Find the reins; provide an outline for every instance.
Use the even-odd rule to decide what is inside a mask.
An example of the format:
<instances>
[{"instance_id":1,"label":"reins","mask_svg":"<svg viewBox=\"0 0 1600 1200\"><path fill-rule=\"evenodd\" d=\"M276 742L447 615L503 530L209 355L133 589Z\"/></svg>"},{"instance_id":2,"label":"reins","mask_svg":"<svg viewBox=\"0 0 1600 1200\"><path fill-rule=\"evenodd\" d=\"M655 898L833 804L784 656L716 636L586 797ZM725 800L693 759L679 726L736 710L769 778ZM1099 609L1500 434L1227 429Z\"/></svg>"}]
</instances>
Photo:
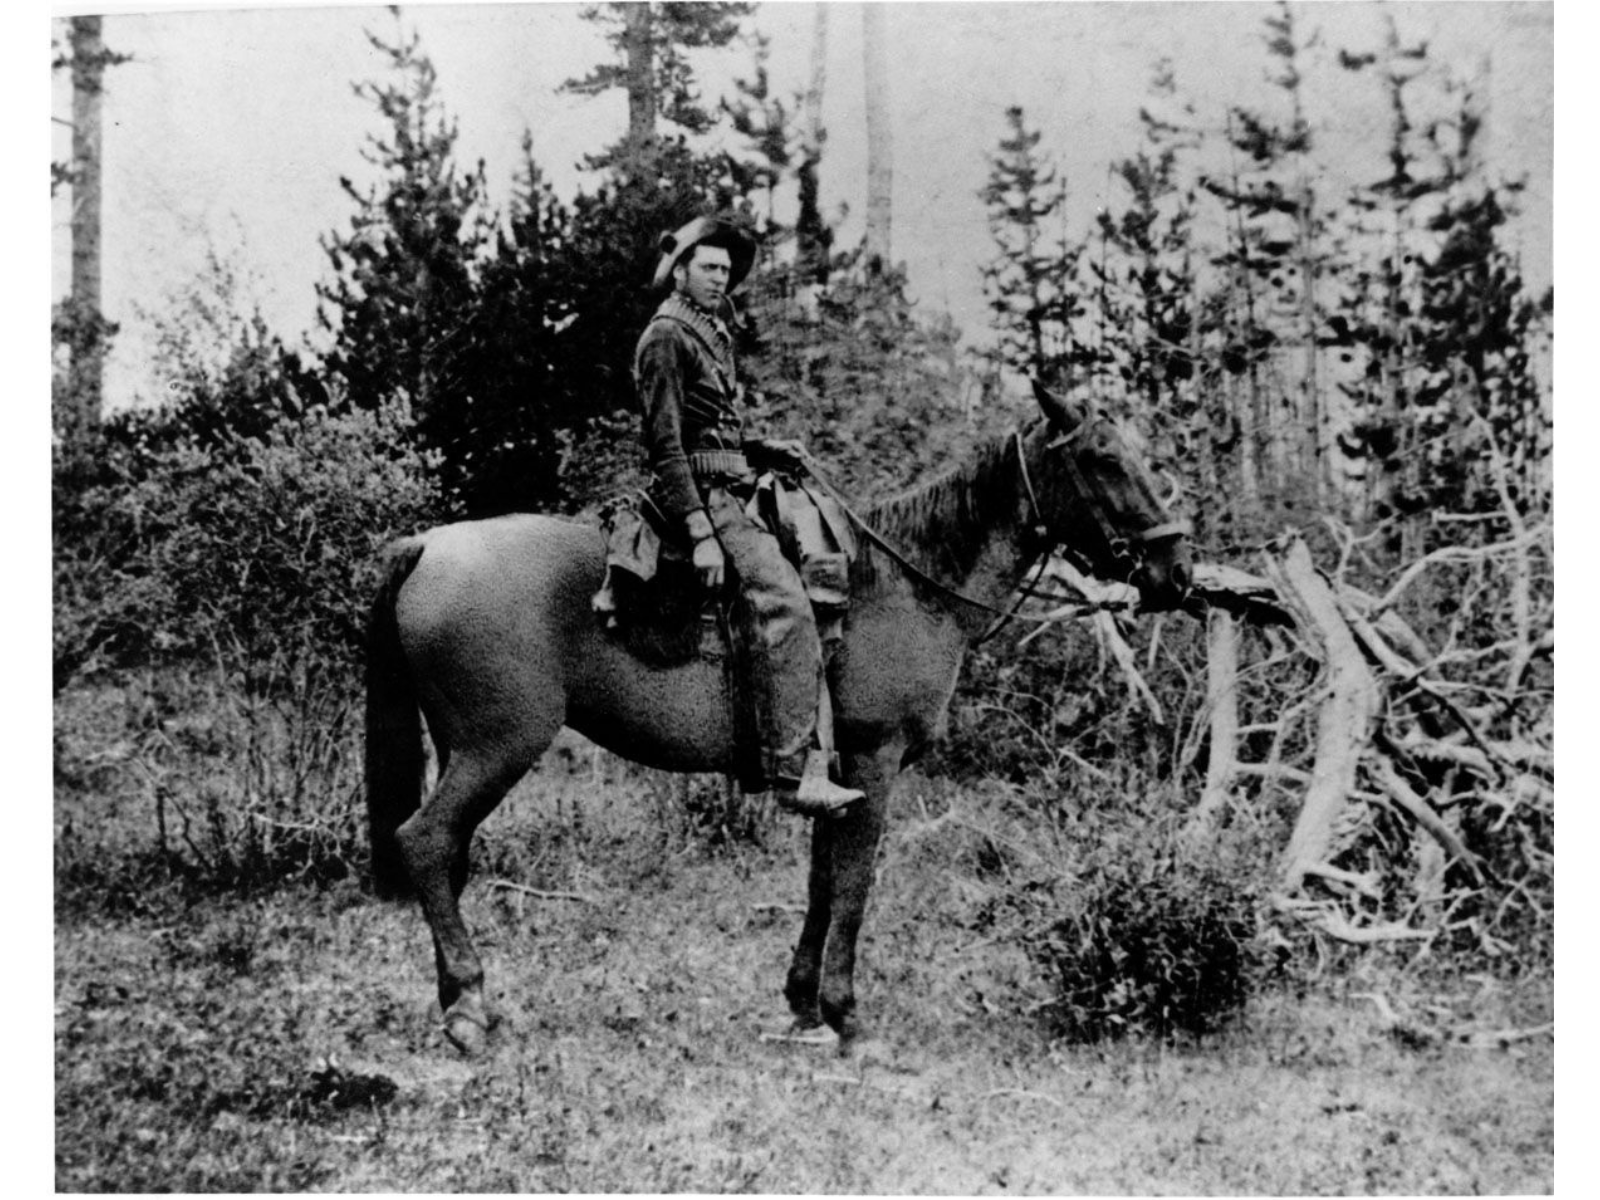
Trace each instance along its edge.
<instances>
[{"instance_id":1,"label":"reins","mask_svg":"<svg viewBox=\"0 0 1600 1200\"><path fill-rule=\"evenodd\" d=\"M1017 589L1017 598L1009 608L1003 609L968 596L934 578L909 559L906 554L872 527L824 475L809 452L801 448L800 462L811 479L837 503L866 540L885 554L903 570L926 586L947 597L995 616L995 620L976 639L973 646L982 645L1013 619L1025 619L1045 624L1057 619L1018 613L1020 606L1032 593L1025 577ZM1016 448L1021 475L1034 523L1032 530L1041 540L1050 538L1029 473L1021 431L1013 430L1012 441ZM1046 548L1029 567L1030 574L1047 558L1057 543L1046 541ZM1121 606L1114 602L1084 602L1083 611Z\"/></svg>"}]
</instances>

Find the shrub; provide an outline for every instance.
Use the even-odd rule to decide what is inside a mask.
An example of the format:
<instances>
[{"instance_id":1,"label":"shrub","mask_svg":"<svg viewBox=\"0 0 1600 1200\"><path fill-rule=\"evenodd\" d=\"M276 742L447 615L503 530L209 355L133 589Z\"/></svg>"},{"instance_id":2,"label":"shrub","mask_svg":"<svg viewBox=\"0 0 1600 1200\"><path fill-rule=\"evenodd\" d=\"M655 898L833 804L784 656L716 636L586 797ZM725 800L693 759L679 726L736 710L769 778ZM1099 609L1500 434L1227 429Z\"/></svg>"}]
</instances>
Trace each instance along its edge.
<instances>
[{"instance_id":1,"label":"shrub","mask_svg":"<svg viewBox=\"0 0 1600 1200\"><path fill-rule=\"evenodd\" d=\"M358 699L365 612L376 585L380 549L387 540L436 518L440 505L425 457L411 446L408 416L397 406L366 413L318 406L250 430L192 426L184 409L102 433L92 468L58 468L55 522L55 632L57 687L96 668L145 666L129 679L138 692L128 735L136 742L163 850L221 884L311 871L325 878L350 846L357 778Z\"/></svg>"},{"instance_id":2,"label":"shrub","mask_svg":"<svg viewBox=\"0 0 1600 1200\"><path fill-rule=\"evenodd\" d=\"M1044 971L1054 998L1043 1010L1054 1033L1074 1042L1091 1042L1141 1033L1166 1041L1183 1034L1196 1037L1217 1031L1242 1014L1262 965L1256 942L1258 889L1246 870L1178 848L1174 838L1158 833L1109 839L1096 849L1066 885L1066 896L1054 913L1044 915L1024 941L1031 958Z\"/></svg>"}]
</instances>

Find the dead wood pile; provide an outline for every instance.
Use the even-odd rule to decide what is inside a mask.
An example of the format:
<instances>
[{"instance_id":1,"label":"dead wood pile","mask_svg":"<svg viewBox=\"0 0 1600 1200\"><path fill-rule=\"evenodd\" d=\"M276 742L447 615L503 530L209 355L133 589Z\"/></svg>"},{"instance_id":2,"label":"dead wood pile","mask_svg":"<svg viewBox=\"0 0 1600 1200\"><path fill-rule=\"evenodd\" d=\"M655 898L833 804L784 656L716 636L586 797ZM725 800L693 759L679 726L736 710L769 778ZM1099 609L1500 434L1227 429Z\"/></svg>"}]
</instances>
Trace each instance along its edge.
<instances>
[{"instance_id":1,"label":"dead wood pile","mask_svg":"<svg viewBox=\"0 0 1600 1200\"><path fill-rule=\"evenodd\" d=\"M1536 568L1548 567L1551 530L1518 524L1508 539L1482 546L1447 546L1408 566L1381 597L1367 593L1319 570L1305 541L1291 536L1262 554L1260 575L1213 564L1198 565L1195 614L1206 621L1207 681L1195 742L1206 745L1205 778L1186 833L1198 843L1215 834L1235 806L1269 804L1295 815L1275 871L1277 911L1341 942L1465 943L1489 956L1520 955L1530 939L1548 943L1553 922L1553 606L1547 579L1535 586ZM1089 616L1132 689L1157 720L1165 719L1111 613L1137 603L1132 588L1089 581L1063 561L1051 559L1040 575L1075 595L1051 617ZM1443 649L1433 650L1400 615L1401 600L1433 571L1464 567L1475 584L1463 588ZM1293 695L1266 667L1299 661L1299 680L1316 680ZM1266 649L1243 665L1245 645Z\"/></svg>"}]
</instances>

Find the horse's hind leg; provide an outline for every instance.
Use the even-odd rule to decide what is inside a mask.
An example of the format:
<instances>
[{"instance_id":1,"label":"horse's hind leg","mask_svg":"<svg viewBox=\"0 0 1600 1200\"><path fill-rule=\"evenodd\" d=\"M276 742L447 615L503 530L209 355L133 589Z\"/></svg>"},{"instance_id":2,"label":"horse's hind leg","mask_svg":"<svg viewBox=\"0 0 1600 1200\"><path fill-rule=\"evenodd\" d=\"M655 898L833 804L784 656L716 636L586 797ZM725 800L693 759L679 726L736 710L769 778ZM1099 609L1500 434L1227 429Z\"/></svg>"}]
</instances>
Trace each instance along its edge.
<instances>
[{"instance_id":1,"label":"horse's hind leg","mask_svg":"<svg viewBox=\"0 0 1600 1200\"><path fill-rule=\"evenodd\" d=\"M469 844L476 827L500 801L522 771L522 767L458 748L451 754L432 795L398 830L397 838L434 940L440 1001L446 1036L466 1055L481 1051L490 1024L483 994L484 970L460 911L459 899L466 881Z\"/></svg>"}]
</instances>

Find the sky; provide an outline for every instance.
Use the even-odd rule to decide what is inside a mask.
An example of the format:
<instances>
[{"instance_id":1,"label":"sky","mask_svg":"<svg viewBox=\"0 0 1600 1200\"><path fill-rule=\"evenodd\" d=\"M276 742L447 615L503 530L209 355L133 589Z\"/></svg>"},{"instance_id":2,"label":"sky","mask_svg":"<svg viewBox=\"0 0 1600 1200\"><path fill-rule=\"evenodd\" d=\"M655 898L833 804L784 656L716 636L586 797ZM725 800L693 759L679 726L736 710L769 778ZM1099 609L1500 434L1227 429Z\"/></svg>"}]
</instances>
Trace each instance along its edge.
<instances>
[{"instance_id":1,"label":"sky","mask_svg":"<svg viewBox=\"0 0 1600 1200\"><path fill-rule=\"evenodd\" d=\"M382 75L382 60L365 31L392 36L396 20L384 7L278 5L246 9L102 4L107 46L134 57L108 75L105 108L104 308L122 326L107 383L110 404L161 394L146 353L152 316L170 307L216 257L242 276L242 295L291 343L315 327L315 283L328 273L318 239L347 225L353 207L339 176L371 181L360 150L383 122L352 84ZM979 192L1011 104L1020 104L1070 188L1073 224L1081 230L1113 192L1108 165L1138 144L1138 112L1157 60L1171 58L1181 94L1208 119L1230 104L1269 109L1281 96L1267 83L1262 21L1274 8L1259 2L889 4L886 9L894 165L894 257L907 267L911 293L929 313L948 311L974 340L985 326L980 267L993 253ZM461 160L484 159L493 201L505 202L527 129L538 161L564 197L593 180L576 167L582 157L619 136L626 119L621 93L584 99L559 88L608 56L600 31L568 4L424 4L401 9L438 71L439 98L458 123ZM1488 161L1495 172L1528 180L1524 214L1511 234L1532 286L1552 282L1554 6L1516 2L1295 4L1304 33L1355 51L1378 47L1390 12L1406 40L1427 39L1433 58L1489 95ZM859 239L866 190L860 6L828 3L823 206L841 220L840 243ZM1380 176L1387 119L1380 90L1336 72L1307 78L1307 101L1320 142L1350 183ZM778 95L798 95L808 80L817 9L811 2L760 4L751 26L770 38L772 83ZM752 70L753 52L742 47L701 57L702 89L713 98ZM52 211L52 294L64 290L70 243L64 203ZM59 81L53 101L57 117L70 111ZM66 133L58 124L55 153L64 154Z\"/></svg>"}]
</instances>

